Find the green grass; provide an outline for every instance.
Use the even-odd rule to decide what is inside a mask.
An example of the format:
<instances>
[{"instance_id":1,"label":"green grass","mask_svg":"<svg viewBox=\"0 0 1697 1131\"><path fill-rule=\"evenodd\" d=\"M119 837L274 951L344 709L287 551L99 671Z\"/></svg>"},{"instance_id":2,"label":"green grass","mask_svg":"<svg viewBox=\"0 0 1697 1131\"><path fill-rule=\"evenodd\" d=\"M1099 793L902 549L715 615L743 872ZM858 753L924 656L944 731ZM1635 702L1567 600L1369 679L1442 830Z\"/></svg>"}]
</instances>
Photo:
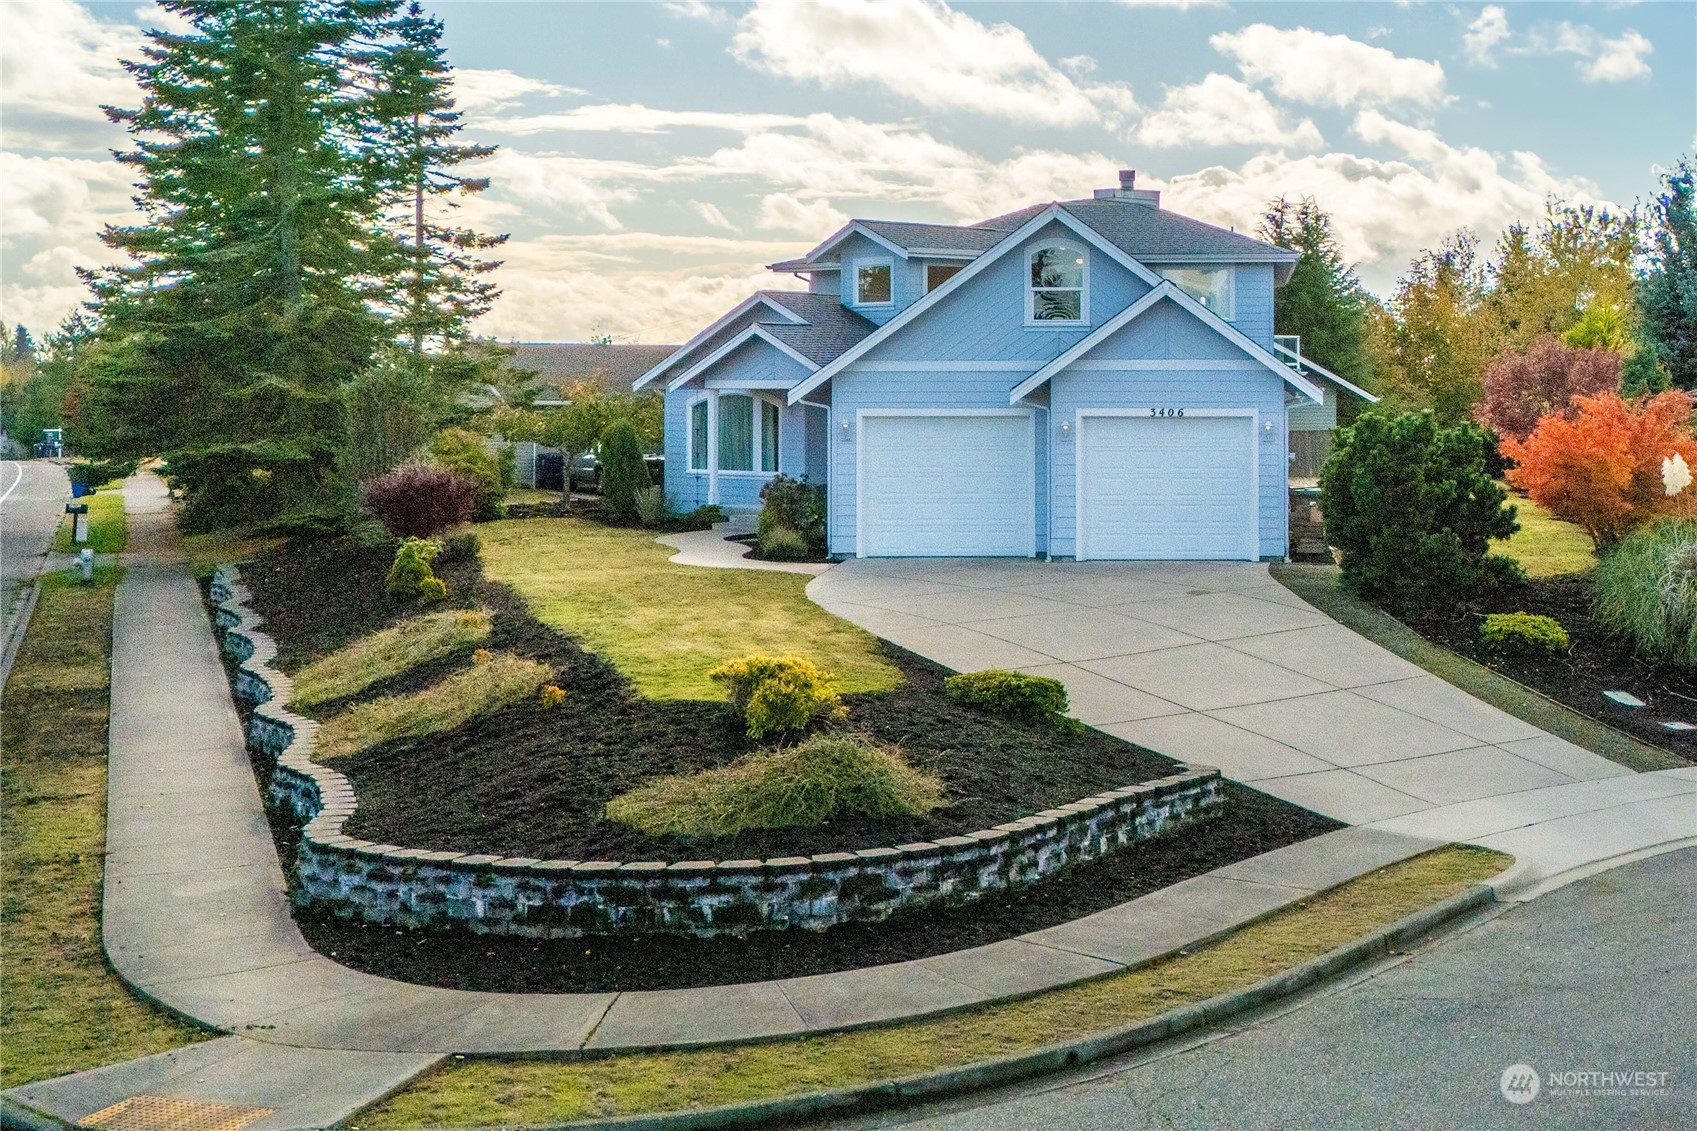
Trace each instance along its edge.
<instances>
[{"instance_id":1,"label":"green grass","mask_svg":"<svg viewBox=\"0 0 1697 1131\"><path fill-rule=\"evenodd\" d=\"M514 488L507 491L503 497L502 505L525 505L558 503L563 497L561 491L529 488Z\"/></svg>"},{"instance_id":2,"label":"green grass","mask_svg":"<svg viewBox=\"0 0 1697 1131\"><path fill-rule=\"evenodd\" d=\"M255 538L239 532L222 531L213 533L184 536L181 540L187 564L192 575L198 580L210 579L218 566L224 564L240 564L267 550L283 545L285 538Z\"/></svg>"},{"instance_id":3,"label":"green grass","mask_svg":"<svg viewBox=\"0 0 1697 1131\"><path fill-rule=\"evenodd\" d=\"M905 1024L808 1038L685 1052L622 1055L576 1062L459 1060L348 1121L350 1127L402 1129L455 1126L526 1126L597 1117L701 1108L881 1081L1024 1052L1131 1023L1245 986L1374 931L1500 872L1511 859L1486 850L1451 846L1370 874L1205 946L1133 971L1013 1002Z\"/></svg>"},{"instance_id":4,"label":"green grass","mask_svg":"<svg viewBox=\"0 0 1697 1131\"><path fill-rule=\"evenodd\" d=\"M1274 565L1272 576L1318 610L1378 645L1498 709L1619 764L1641 772L1683 767L1685 763L1672 754L1652 747L1422 637L1396 619L1344 589L1336 566L1297 564Z\"/></svg>"},{"instance_id":5,"label":"green grass","mask_svg":"<svg viewBox=\"0 0 1697 1131\"><path fill-rule=\"evenodd\" d=\"M482 610L448 610L410 618L390 628L356 640L336 652L294 672L292 705L299 710L357 693L375 683L488 639L492 628L489 614Z\"/></svg>"},{"instance_id":6,"label":"green grass","mask_svg":"<svg viewBox=\"0 0 1697 1131\"><path fill-rule=\"evenodd\" d=\"M345 758L379 743L403 737L419 737L454 729L474 717L505 708L537 692L553 675L547 665L508 654L499 654L486 661L456 672L421 692L358 704L320 725L313 755L320 763Z\"/></svg>"},{"instance_id":7,"label":"green grass","mask_svg":"<svg viewBox=\"0 0 1697 1131\"><path fill-rule=\"evenodd\" d=\"M5 972L0 998L0 1088L169 1050L212 1035L130 995L103 960L100 920L104 842L110 646L113 589L122 571L114 567L97 570L95 585L86 589L61 577L44 577L27 636L4 690L5 757L0 766L0 968Z\"/></svg>"},{"instance_id":8,"label":"green grass","mask_svg":"<svg viewBox=\"0 0 1697 1131\"><path fill-rule=\"evenodd\" d=\"M1519 562L1528 577L1543 577L1582 572L1595 566L1597 561L1590 537L1578 526L1556 517L1527 498L1511 494L1510 500L1517 508L1520 529L1508 539L1496 541L1493 548Z\"/></svg>"},{"instance_id":9,"label":"green grass","mask_svg":"<svg viewBox=\"0 0 1697 1131\"><path fill-rule=\"evenodd\" d=\"M577 637L633 680L641 693L654 699L724 699L724 691L707 678L707 671L722 662L755 652L802 655L829 671L843 692L891 690L900 680L899 672L879 654L875 637L814 605L805 595L806 575L762 571L687 567L666 561L675 550L656 543L651 532L611 528L573 519L529 519L481 525L484 570L490 578L512 585L542 622Z\"/></svg>"},{"instance_id":10,"label":"green grass","mask_svg":"<svg viewBox=\"0 0 1697 1131\"><path fill-rule=\"evenodd\" d=\"M794 747L747 756L732 763L693 774L662 777L615 798L606 805L606 816L654 836L733 836L751 829L815 826L836 819L858 817L874 819L922 815L942 806L947 798L941 780L908 764L898 748L882 745L865 736L841 731L816 734Z\"/></svg>"},{"instance_id":11,"label":"green grass","mask_svg":"<svg viewBox=\"0 0 1697 1131\"><path fill-rule=\"evenodd\" d=\"M54 552L73 553L89 547L96 553L120 553L126 547L127 531L123 494L115 489L108 489L92 495L85 495L77 502L88 504L88 541L80 545L72 544L71 516L67 515L56 532L53 546Z\"/></svg>"}]
</instances>

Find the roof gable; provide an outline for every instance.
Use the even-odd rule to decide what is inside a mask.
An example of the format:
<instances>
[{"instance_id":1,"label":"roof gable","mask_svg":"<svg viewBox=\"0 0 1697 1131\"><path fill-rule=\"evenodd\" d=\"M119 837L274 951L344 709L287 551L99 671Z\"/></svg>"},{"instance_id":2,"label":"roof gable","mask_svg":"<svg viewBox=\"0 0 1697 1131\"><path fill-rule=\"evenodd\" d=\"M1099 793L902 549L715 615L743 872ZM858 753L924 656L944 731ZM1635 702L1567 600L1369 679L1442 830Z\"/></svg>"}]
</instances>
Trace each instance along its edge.
<instances>
[{"instance_id":1,"label":"roof gable","mask_svg":"<svg viewBox=\"0 0 1697 1131\"><path fill-rule=\"evenodd\" d=\"M1287 383L1317 403L1323 401L1323 391L1230 324L1196 301L1170 281L1162 280L1152 290L1014 387L1010 393L1010 403L1015 404L1068 367L1101 345L1119 331L1163 302L1170 302L1199 320L1202 324L1239 348L1253 360L1261 363Z\"/></svg>"},{"instance_id":2,"label":"roof gable","mask_svg":"<svg viewBox=\"0 0 1697 1131\"><path fill-rule=\"evenodd\" d=\"M784 306L780 300L791 293L761 290L755 293L711 324L635 380L630 387L634 390L639 390L726 331L745 315L751 315L750 321L759 321L761 312L765 312L776 321L798 325L806 320Z\"/></svg>"}]
</instances>

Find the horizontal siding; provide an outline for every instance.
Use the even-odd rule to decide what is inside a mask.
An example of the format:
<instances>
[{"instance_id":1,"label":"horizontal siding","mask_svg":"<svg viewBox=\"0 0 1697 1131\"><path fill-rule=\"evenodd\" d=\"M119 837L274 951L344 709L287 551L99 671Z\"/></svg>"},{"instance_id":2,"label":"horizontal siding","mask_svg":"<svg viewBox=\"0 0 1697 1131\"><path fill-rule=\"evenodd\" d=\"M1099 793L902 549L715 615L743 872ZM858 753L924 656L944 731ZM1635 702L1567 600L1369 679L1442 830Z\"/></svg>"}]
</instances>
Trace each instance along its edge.
<instances>
[{"instance_id":1,"label":"horizontal siding","mask_svg":"<svg viewBox=\"0 0 1697 1131\"><path fill-rule=\"evenodd\" d=\"M1324 390L1324 404L1316 405L1304 398L1289 408L1289 428L1293 432L1333 430L1337 425L1337 389L1328 381L1316 379Z\"/></svg>"},{"instance_id":2,"label":"horizontal siding","mask_svg":"<svg viewBox=\"0 0 1697 1131\"><path fill-rule=\"evenodd\" d=\"M837 249L842 267L840 290L844 306L881 325L921 297L922 281L917 261L907 261L859 234L847 237ZM892 266L892 286L893 306L855 306L853 301L855 286L855 266L858 261L889 261Z\"/></svg>"},{"instance_id":3,"label":"horizontal siding","mask_svg":"<svg viewBox=\"0 0 1697 1131\"><path fill-rule=\"evenodd\" d=\"M1235 291L1235 325L1241 332L1266 349L1272 349L1274 330L1274 269L1271 265L1249 264L1236 267L1234 283Z\"/></svg>"},{"instance_id":4,"label":"horizontal siding","mask_svg":"<svg viewBox=\"0 0 1697 1131\"><path fill-rule=\"evenodd\" d=\"M1263 425L1269 418L1275 423L1272 435L1258 434L1260 554L1265 558L1285 555L1288 514L1283 382L1270 371L1222 370L1188 370L1166 374L1156 371L1103 372L1066 370L1051 382L1052 418L1048 429L1053 451L1052 468L1054 511L1051 554L1072 557L1076 552L1076 427L1063 436L1058 429L1061 422L1074 426L1079 409L1171 407L1200 408L1253 408L1260 411Z\"/></svg>"},{"instance_id":5,"label":"horizontal siding","mask_svg":"<svg viewBox=\"0 0 1697 1131\"><path fill-rule=\"evenodd\" d=\"M833 379L831 436L829 440L829 513L831 553L850 556L856 552L856 482L858 442L857 413L863 409L1009 409L1008 396L1012 382L1007 373L938 373L860 372L851 368ZM1037 408L1035 416L1037 467L1035 531L1039 554L1047 552L1046 413Z\"/></svg>"},{"instance_id":6,"label":"horizontal siding","mask_svg":"<svg viewBox=\"0 0 1697 1131\"><path fill-rule=\"evenodd\" d=\"M1243 350L1174 302L1167 300L1158 303L1088 352L1089 361L1169 359L1241 361L1246 356Z\"/></svg>"},{"instance_id":7,"label":"horizontal siding","mask_svg":"<svg viewBox=\"0 0 1697 1131\"><path fill-rule=\"evenodd\" d=\"M812 371L764 340L755 339L741 345L692 382L692 386L708 378L718 381L751 382L784 381L793 386Z\"/></svg>"}]
</instances>

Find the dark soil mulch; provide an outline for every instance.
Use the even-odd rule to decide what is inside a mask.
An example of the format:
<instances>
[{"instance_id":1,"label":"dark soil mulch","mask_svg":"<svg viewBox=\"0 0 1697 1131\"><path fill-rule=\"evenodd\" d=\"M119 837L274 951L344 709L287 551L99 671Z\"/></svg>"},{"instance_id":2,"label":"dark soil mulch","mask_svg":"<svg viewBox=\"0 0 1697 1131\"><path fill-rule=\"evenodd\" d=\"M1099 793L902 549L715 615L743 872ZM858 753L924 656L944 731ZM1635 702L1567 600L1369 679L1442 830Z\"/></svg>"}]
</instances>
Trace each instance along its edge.
<instances>
[{"instance_id":1,"label":"dark soil mulch","mask_svg":"<svg viewBox=\"0 0 1697 1131\"><path fill-rule=\"evenodd\" d=\"M758 931L746 937L692 938L658 935L542 940L473 934L469 931L416 931L340 919L325 911L299 910L296 918L310 946L339 962L370 973L431 986L498 992L598 992L684 988L811 975L920 958L998 941L1075 919L1228 864L1342 827L1336 822L1229 782L1225 811L1213 819L1062 872L1028 889L991 895L969 904L918 909L875 924L845 924L822 931ZM287 861L293 832L283 824L277 828Z\"/></svg>"},{"instance_id":2,"label":"dark soil mulch","mask_svg":"<svg viewBox=\"0 0 1697 1131\"><path fill-rule=\"evenodd\" d=\"M1591 616L1592 592L1588 575L1568 575L1530 580L1524 587L1510 588L1469 603L1458 610L1405 619L1410 626L1429 639L1489 667L1576 710L1691 762L1697 762L1697 731L1670 731L1660 724L1669 719L1697 724L1697 672L1669 664L1656 664L1634 654L1628 644L1599 627ZM1571 647L1566 654L1554 655L1488 650L1479 642L1483 616L1493 612L1526 612L1553 617L1569 632ZM1623 708L1604 698L1604 690L1623 690L1646 702L1645 708Z\"/></svg>"},{"instance_id":3,"label":"dark soil mulch","mask_svg":"<svg viewBox=\"0 0 1697 1131\"><path fill-rule=\"evenodd\" d=\"M823 548L810 552L806 556L799 558L768 559L760 553L758 547L759 536L755 534L743 534L727 538L726 540L739 543L749 547L742 557L755 560L770 560L793 561L818 564L831 561L831 557Z\"/></svg>"},{"instance_id":4,"label":"dark soil mulch","mask_svg":"<svg viewBox=\"0 0 1697 1131\"><path fill-rule=\"evenodd\" d=\"M625 860L754 858L850 850L958 835L1172 772L1174 761L1092 729L1076 736L1047 725L1005 721L959 705L941 690L945 669L890 645L885 651L906 679L895 691L845 696L852 726L903 748L910 760L941 775L949 788L950 805L924 818L840 821L804 830L755 830L734 838L693 840L649 836L599 816L607 800L658 775L692 772L726 763L757 748L725 704L702 701L655 701L636 696L616 668L539 622L506 587L482 580L474 562L439 567L455 604L486 606L494 616L490 646L549 663L568 696L564 706L547 712L531 701L472 721L453 732L382 744L339 764L358 790L360 809L347 828L351 836L416 847L544 858ZM342 542L283 547L256 561L243 573L287 668L379 627L397 615L381 598L388 553ZM418 690L470 660L457 655L413 670L362 692L358 699ZM330 702L314 712L325 718L347 704Z\"/></svg>"}]
</instances>

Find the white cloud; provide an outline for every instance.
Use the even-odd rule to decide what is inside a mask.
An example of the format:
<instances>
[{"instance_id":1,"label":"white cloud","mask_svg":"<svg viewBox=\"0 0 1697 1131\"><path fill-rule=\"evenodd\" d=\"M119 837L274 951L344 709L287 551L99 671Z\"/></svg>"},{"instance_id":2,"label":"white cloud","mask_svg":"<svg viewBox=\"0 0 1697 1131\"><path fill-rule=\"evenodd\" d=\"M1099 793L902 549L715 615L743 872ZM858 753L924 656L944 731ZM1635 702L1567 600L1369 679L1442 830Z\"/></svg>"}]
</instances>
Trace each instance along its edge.
<instances>
[{"instance_id":1,"label":"white cloud","mask_svg":"<svg viewBox=\"0 0 1697 1131\"><path fill-rule=\"evenodd\" d=\"M1201 219L1247 231L1257 223L1268 201L1279 196L1312 196L1333 216L1335 233L1346 258L1358 263L1364 283L1381 294L1389 293L1411 257L1423 248L1433 247L1456 228L1469 227L1489 240L1513 221L1535 222L1549 196L1579 203L1602 203L1596 186L1585 179L1558 177L1534 154L1517 152L1504 156L1475 147L1454 147L1434 133L1392 121L1375 110L1358 113L1353 131L1363 139L1398 149L1400 157L1383 160L1342 152L1292 156L1281 153L1258 154L1236 169L1216 166L1169 179L1162 204Z\"/></svg>"},{"instance_id":2,"label":"white cloud","mask_svg":"<svg viewBox=\"0 0 1697 1131\"><path fill-rule=\"evenodd\" d=\"M1324 141L1311 119L1289 124L1264 94L1227 75L1210 74L1199 83L1167 90L1161 107L1144 118L1135 135L1143 144L1155 147L1222 145L1241 143L1317 149Z\"/></svg>"},{"instance_id":3,"label":"white cloud","mask_svg":"<svg viewBox=\"0 0 1697 1131\"><path fill-rule=\"evenodd\" d=\"M0 246L6 266L6 279L0 297L7 318L39 332L49 330L89 295L74 273L77 266L97 266L121 258L98 239L104 224L133 222L136 214L130 199L132 172L114 161L55 156L30 156L0 151L0 181L6 188L0 207Z\"/></svg>"},{"instance_id":4,"label":"white cloud","mask_svg":"<svg viewBox=\"0 0 1697 1131\"><path fill-rule=\"evenodd\" d=\"M735 227L717 206L709 202L693 200L688 203L691 211L705 223L714 228L730 231L736 231Z\"/></svg>"},{"instance_id":5,"label":"white cloud","mask_svg":"<svg viewBox=\"0 0 1697 1131\"><path fill-rule=\"evenodd\" d=\"M52 116L103 121L102 104L123 105L139 103L139 89L120 63L123 58L139 58L143 36L138 26L99 19L80 5L58 1L0 5L0 101L4 102L8 116L23 110Z\"/></svg>"},{"instance_id":6,"label":"white cloud","mask_svg":"<svg viewBox=\"0 0 1697 1131\"><path fill-rule=\"evenodd\" d=\"M1215 34L1209 42L1216 50L1233 58L1248 81L1269 84L1278 95L1295 102L1349 108L1405 101L1428 107L1447 101L1443 68L1436 62L1404 57L1343 35L1328 34L1304 28L1280 29L1267 24L1254 24L1236 32Z\"/></svg>"},{"instance_id":7,"label":"white cloud","mask_svg":"<svg viewBox=\"0 0 1697 1131\"><path fill-rule=\"evenodd\" d=\"M715 129L746 133L806 123L806 118L793 115L753 112L748 113L695 110L683 111L658 109L636 104L601 104L575 108L557 113L513 118L492 118L477 122L479 129L521 136L549 132L614 132L630 134L663 134L680 127Z\"/></svg>"},{"instance_id":8,"label":"white cloud","mask_svg":"<svg viewBox=\"0 0 1697 1131\"><path fill-rule=\"evenodd\" d=\"M832 206L829 200L822 198L804 201L787 192L767 194L762 200L756 223L762 229L794 232L819 239L839 229L848 222L849 217Z\"/></svg>"},{"instance_id":9,"label":"white cloud","mask_svg":"<svg viewBox=\"0 0 1697 1131\"><path fill-rule=\"evenodd\" d=\"M1616 38L1601 40L1593 57L1578 64L1581 75L1586 82L1619 82L1642 77L1649 77L1652 71L1645 58L1653 52L1653 46L1649 40L1634 30L1629 29Z\"/></svg>"},{"instance_id":10,"label":"white cloud","mask_svg":"<svg viewBox=\"0 0 1697 1131\"><path fill-rule=\"evenodd\" d=\"M531 94L554 96L586 93L578 89L520 75L506 69L456 68L453 73L456 108L468 114L494 113L512 107Z\"/></svg>"},{"instance_id":11,"label":"white cloud","mask_svg":"<svg viewBox=\"0 0 1697 1131\"><path fill-rule=\"evenodd\" d=\"M1161 7L1178 9L1182 11L1193 8L1222 7L1226 6L1226 0L1117 0L1120 4L1130 7Z\"/></svg>"},{"instance_id":12,"label":"white cloud","mask_svg":"<svg viewBox=\"0 0 1697 1131\"><path fill-rule=\"evenodd\" d=\"M1497 45L1508 38L1510 33L1506 12L1500 5L1486 5L1475 20L1469 24L1463 38L1464 52L1470 61L1478 65L1494 68L1498 65L1493 54Z\"/></svg>"},{"instance_id":13,"label":"white cloud","mask_svg":"<svg viewBox=\"0 0 1697 1131\"><path fill-rule=\"evenodd\" d=\"M730 50L744 64L780 77L815 82L828 88L867 83L935 110L967 110L1022 122L1072 127L1105 119L1136 108L1130 90L1122 84L1093 84L1075 80L1040 54L1022 30L1004 22L987 26L937 0L825 0L803 4L761 0L740 21Z\"/></svg>"},{"instance_id":14,"label":"white cloud","mask_svg":"<svg viewBox=\"0 0 1697 1131\"><path fill-rule=\"evenodd\" d=\"M729 9L723 5L706 3L702 0L679 0L679 2L669 2L662 5L665 10L678 17L700 19L713 24L727 23L731 17Z\"/></svg>"}]
</instances>

